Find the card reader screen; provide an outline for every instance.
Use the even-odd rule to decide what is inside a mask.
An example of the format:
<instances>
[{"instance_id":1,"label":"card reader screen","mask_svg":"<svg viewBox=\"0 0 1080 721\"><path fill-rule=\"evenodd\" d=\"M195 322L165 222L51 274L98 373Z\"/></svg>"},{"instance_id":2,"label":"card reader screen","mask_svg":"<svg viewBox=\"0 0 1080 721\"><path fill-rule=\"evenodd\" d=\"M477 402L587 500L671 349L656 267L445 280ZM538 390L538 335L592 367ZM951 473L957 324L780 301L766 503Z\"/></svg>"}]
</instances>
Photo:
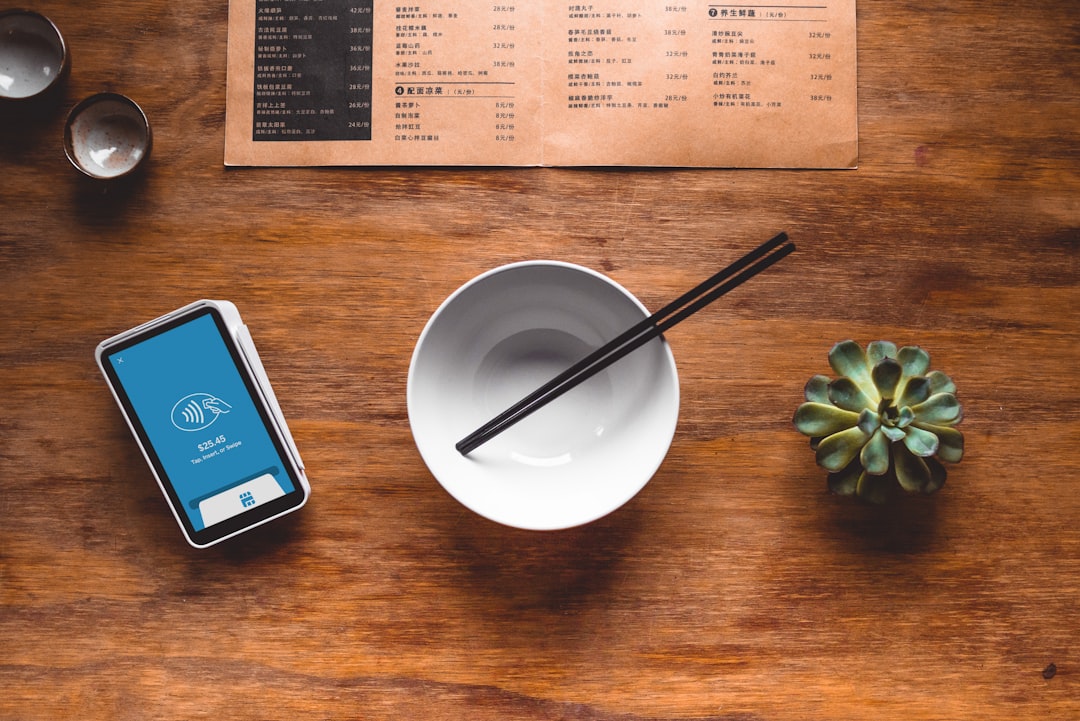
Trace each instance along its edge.
<instances>
[{"instance_id":1,"label":"card reader screen","mask_svg":"<svg viewBox=\"0 0 1080 721\"><path fill-rule=\"evenodd\" d=\"M195 532L225 521L287 495L296 489L280 447L267 429L268 420L253 396L213 313L206 312L110 352L106 360L119 385L128 413L133 413L165 476L161 481L170 486L174 504Z\"/></svg>"}]
</instances>

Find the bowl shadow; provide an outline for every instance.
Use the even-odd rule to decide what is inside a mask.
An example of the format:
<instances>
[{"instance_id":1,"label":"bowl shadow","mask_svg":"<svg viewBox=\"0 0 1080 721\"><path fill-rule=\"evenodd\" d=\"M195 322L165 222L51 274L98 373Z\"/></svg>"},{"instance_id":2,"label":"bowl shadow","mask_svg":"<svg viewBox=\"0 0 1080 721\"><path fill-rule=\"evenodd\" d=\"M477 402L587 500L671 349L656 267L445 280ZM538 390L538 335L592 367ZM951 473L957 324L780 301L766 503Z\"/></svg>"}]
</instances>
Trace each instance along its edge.
<instances>
[{"instance_id":1,"label":"bowl shadow","mask_svg":"<svg viewBox=\"0 0 1080 721\"><path fill-rule=\"evenodd\" d=\"M528 531L509 527L478 517L473 522L458 524L448 535L451 554L464 574L468 586L489 599L496 599L499 606L514 614L527 609L565 613L595 597L605 597L644 524L642 513L632 499L628 504L599 519L578 527L553 531Z\"/></svg>"}]
</instances>

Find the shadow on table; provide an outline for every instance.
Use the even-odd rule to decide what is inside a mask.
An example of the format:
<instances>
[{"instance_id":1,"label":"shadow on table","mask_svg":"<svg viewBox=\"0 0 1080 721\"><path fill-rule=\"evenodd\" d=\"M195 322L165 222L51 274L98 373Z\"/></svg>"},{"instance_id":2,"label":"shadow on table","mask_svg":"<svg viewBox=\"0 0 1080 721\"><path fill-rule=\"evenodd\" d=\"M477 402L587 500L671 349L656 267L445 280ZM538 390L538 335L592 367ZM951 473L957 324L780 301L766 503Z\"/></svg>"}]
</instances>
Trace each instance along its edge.
<instances>
[{"instance_id":1,"label":"shadow on table","mask_svg":"<svg viewBox=\"0 0 1080 721\"><path fill-rule=\"evenodd\" d=\"M946 501L943 497L923 496L897 494L884 505L872 505L853 499L834 499L827 507L828 533L842 546L895 555L917 554L931 550L940 545L939 506Z\"/></svg>"},{"instance_id":2,"label":"shadow on table","mask_svg":"<svg viewBox=\"0 0 1080 721\"><path fill-rule=\"evenodd\" d=\"M450 541L461 566L470 577L471 584L490 597L500 598L507 605L565 610L591 597L605 594L642 529L642 511L632 502L605 517L578 528L544 532L520 530L481 520L456 527Z\"/></svg>"},{"instance_id":3,"label":"shadow on table","mask_svg":"<svg viewBox=\"0 0 1080 721\"><path fill-rule=\"evenodd\" d=\"M14 103L6 103L0 110L0 158L13 164L21 163L40 154L42 150L51 148L59 153L60 157L64 155L62 134L63 120L66 108L62 99L53 98L45 101L31 101L26 104Z\"/></svg>"}]
</instances>

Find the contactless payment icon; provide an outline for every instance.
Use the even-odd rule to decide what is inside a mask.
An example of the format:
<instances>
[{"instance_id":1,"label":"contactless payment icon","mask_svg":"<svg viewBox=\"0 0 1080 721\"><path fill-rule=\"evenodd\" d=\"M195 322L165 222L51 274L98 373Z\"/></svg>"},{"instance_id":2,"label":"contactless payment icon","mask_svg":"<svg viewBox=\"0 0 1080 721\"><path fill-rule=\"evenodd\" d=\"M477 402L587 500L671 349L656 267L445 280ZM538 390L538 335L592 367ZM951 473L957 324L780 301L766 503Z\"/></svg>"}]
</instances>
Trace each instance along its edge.
<instances>
[{"instance_id":1,"label":"contactless payment icon","mask_svg":"<svg viewBox=\"0 0 1080 721\"><path fill-rule=\"evenodd\" d=\"M232 407L224 401L211 394L205 393L194 393L181 398L173 407L171 413L172 424L181 431L192 432L202 430L212 425L220 415L228 413Z\"/></svg>"}]
</instances>

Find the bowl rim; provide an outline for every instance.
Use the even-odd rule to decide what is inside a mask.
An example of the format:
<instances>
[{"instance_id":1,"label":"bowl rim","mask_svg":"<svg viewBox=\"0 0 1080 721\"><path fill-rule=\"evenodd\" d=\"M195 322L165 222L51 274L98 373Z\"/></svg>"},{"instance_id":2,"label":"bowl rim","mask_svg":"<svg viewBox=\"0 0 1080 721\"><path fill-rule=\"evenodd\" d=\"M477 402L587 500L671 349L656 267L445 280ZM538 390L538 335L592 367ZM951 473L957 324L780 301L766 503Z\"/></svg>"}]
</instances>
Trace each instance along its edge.
<instances>
[{"instance_id":1,"label":"bowl rim","mask_svg":"<svg viewBox=\"0 0 1080 721\"><path fill-rule=\"evenodd\" d=\"M417 339L409 366L406 385L406 406L414 444L432 476L449 495L477 515L509 527L537 531L553 531L582 526L606 516L622 507L638 494L651 480L667 456L673 441L678 422L681 394L677 367L672 350L664 335L657 338L662 343L665 373L669 377L672 396L670 402L671 422L662 437L658 437L656 458L651 465L642 465L634 481L622 484L619 488L624 492L617 497L613 493L605 510L585 515L571 523L559 522L524 522L504 514L491 513L476 508L458 495L453 488L454 482L441 476L434 460L428 456L417 434L416 423L416 383L417 365L429 336L446 310L466 292L496 275L532 267L552 267L580 272L611 287L638 309L643 320L651 314L645 305L631 292L611 277L586 266L571 262L549 259L534 259L510 262L482 272L463 283L443 300L431 315Z\"/></svg>"}]
</instances>

